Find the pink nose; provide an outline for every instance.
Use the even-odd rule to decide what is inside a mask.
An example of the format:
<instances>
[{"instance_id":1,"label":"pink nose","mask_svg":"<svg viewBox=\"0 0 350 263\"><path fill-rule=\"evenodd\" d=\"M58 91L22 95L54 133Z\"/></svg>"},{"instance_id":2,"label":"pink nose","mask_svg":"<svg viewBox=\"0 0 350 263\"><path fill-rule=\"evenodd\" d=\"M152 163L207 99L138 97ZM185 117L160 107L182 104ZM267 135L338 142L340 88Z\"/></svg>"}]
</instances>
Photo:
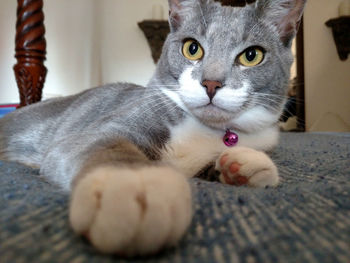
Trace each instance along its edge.
<instances>
[{"instance_id":1,"label":"pink nose","mask_svg":"<svg viewBox=\"0 0 350 263\"><path fill-rule=\"evenodd\" d=\"M206 80L205 79L202 83L202 86L205 87L209 98L212 100L216 93L217 89L222 88L222 83L218 81Z\"/></svg>"}]
</instances>

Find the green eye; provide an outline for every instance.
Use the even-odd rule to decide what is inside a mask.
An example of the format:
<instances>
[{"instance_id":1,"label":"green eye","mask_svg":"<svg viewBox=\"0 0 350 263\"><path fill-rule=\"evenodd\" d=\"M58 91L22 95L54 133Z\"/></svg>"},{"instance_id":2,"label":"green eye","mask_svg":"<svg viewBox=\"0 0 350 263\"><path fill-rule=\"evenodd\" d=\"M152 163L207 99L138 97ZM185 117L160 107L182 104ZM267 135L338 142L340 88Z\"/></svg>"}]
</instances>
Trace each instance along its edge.
<instances>
[{"instance_id":1,"label":"green eye","mask_svg":"<svg viewBox=\"0 0 350 263\"><path fill-rule=\"evenodd\" d=\"M256 47L250 47L247 49L239 56L238 61L241 65L248 67L253 67L259 64L263 61L264 57L264 52L262 48Z\"/></svg>"},{"instance_id":2,"label":"green eye","mask_svg":"<svg viewBox=\"0 0 350 263\"><path fill-rule=\"evenodd\" d=\"M202 58L204 54L204 52L202 48L199 43L195 40L188 40L184 42L182 50L184 57L190 60L198 60Z\"/></svg>"}]
</instances>

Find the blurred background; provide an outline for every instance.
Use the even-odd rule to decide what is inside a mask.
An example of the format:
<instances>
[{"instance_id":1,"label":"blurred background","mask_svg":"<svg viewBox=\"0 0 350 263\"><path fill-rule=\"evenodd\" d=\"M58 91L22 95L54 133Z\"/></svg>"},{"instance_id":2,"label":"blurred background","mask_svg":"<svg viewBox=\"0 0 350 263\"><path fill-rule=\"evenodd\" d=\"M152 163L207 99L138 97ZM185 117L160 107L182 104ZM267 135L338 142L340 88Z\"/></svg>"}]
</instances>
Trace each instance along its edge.
<instances>
[{"instance_id":1,"label":"blurred background","mask_svg":"<svg viewBox=\"0 0 350 263\"><path fill-rule=\"evenodd\" d=\"M167 20L168 12L167 0L44 0L44 6L47 48L47 58L45 62L48 72L43 92L43 99L59 96L64 96L74 94L88 88L111 82L125 81L145 85L152 75L155 67L148 42L138 23L145 20ZM304 55L304 81L295 84L304 86L305 124L306 131L350 131L350 57L342 62L338 55L331 29L324 24L330 19L339 17L339 6L344 0L308 0L304 18L304 37L303 41ZM16 62L14 55L14 44L17 1L13 0L0 0L0 104L19 103L19 96L12 67Z\"/></svg>"}]
</instances>

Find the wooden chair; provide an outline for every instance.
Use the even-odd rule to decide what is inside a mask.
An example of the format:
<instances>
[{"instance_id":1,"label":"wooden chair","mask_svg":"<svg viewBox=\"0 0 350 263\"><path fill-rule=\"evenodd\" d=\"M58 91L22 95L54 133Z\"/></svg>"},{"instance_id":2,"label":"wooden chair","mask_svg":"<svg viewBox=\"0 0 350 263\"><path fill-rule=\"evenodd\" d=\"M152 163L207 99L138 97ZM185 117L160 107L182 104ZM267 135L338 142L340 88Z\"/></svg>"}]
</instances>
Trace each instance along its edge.
<instances>
[{"instance_id":1,"label":"wooden chair","mask_svg":"<svg viewBox=\"0 0 350 263\"><path fill-rule=\"evenodd\" d=\"M21 107L37 102L41 100L43 86L45 81L47 70L43 63L46 58L46 47L44 19L43 6L43 0L18 0L17 13L16 33L15 44L15 56L17 60L17 63L14 67L15 75L20 95L20 103L19 107Z\"/></svg>"}]
</instances>

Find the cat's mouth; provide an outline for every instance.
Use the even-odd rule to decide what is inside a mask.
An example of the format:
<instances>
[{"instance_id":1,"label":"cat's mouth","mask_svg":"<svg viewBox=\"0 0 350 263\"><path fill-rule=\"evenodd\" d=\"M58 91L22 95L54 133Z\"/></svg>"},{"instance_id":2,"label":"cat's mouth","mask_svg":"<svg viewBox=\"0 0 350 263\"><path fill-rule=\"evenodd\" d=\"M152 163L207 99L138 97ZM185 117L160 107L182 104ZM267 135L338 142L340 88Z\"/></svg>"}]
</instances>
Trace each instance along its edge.
<instances>
[{"instance_id":1,"label":"cat's mouth","mask_svg":"<svg viewBox=\"0 0 350 263\"><path fill-rule=\"evenodd\" d=\"M231 117L238 114L239 110L238 106L237 108L235 107L233 111L233 109L229 109L223 106L224 105L219 105L219 104L212 101L211 101L205 105L198 107L200 109L207 111L212 111L213 113L222 114L227 114L231 116Z\"/></svg>"},{"instance_id":2,"label":"cat's mouth","mask_svg":"<svg viewBox=\"0 0 350 263\"><path fill-rule=\"evenodd\" d=\"M235 115L231 112L221 107L210 102L208 104L194 108L193 107L192 111L199 119L210 122L219 123L227 122L231 120L234 116Z\"/></svg>"},{"instance_id":3,"label":"cat's mouth","mask_svg":"<svg viewBox=\"0 0 350 263\"><path fill-rule=\"evenodd\" d=\"M214 104L211 100L209 103L204 106L201 107L206 108L214 110L218 110L227 112L229 111L223 108L218 105Z\"/></svg>"}]
</instances>

